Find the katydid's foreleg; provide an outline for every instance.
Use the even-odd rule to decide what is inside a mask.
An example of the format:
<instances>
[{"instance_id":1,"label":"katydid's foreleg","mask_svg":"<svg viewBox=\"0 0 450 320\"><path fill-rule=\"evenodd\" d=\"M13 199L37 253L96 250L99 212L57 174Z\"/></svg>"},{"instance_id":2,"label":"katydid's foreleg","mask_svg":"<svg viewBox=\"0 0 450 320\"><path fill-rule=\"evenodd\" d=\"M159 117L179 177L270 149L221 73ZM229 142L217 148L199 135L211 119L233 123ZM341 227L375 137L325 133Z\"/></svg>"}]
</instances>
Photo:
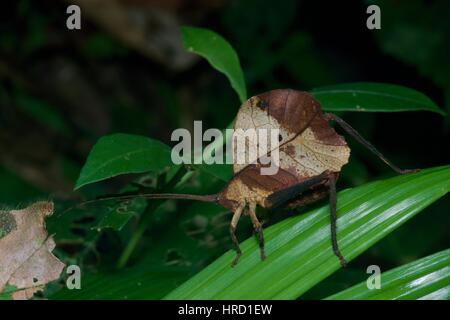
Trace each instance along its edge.
<instances>
[{"instance_id":1,"label":"katydid's foreleg","mask_svg":"<svg viewBox=\"0 0 450 320\"><path fill-rule=\"evenodd\" d=\"M417 169L413 169L409 170L409 169L404 170L399 168L390 161L380 152L369 142L365 139L353 128L341 118L328 112L325 116L327 120L332 120L339 124L343 129L360 143L369 150L376 155L384 162L395 171L400 174L404 174L408 173L417 172Z\"/></svg>"},{"instance_id":2,"label":"katydid's foreleg","mask_svg":"<svg viewBox=\"0 0 450 320\"><path fill-rule=\"evenodd\" d=\"M329 188L330 210L330 222L331 234L332 246L334 254L339 258L340 264L344 267L346 267L347 263L346 259L342 255L340 251L337 239L337 219L336 206L337 202L336 193L336 180L334 175L330 173L329 180Z\"/></svg>"},{"instance_id":3,"label":"katydid's foreleg","mask_svg":"<svg viewBox=\"0 0 450 320\"><path fill-rule=\"evenodd\" d=\"M245 209L245 204L242 204L237 207L233 214L232 220L230 224L230 236L236 252L236 255L231 265L233 267L237 264L242 253L241 249L240 248L239 243L236 236L236 228L243 211L244 207Z\"/></svg>"},{"instance_id":4,"label":"katydid's foreleg","mask_svg":"<svg viewBox=\"0 0 450 320\"><path fill-rule=\"evenodd\" d=\"M260 255L262 261L266 258L264 244L264 238L262 226L256 215L256 204L254 203L250 203L249 206L249 215L251 219L253 225L254 231L257 237L259 245L260 251Z\"/></svg>"}]
</instances>

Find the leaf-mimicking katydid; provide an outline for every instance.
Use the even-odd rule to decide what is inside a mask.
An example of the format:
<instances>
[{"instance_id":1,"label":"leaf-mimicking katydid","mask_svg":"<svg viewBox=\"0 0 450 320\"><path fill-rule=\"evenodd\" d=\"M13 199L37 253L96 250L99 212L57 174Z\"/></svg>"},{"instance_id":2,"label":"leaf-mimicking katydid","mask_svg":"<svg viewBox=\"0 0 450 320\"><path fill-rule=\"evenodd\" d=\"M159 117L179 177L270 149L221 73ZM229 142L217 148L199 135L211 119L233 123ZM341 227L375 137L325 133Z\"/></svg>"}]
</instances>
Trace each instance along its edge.
<instances>
[{"instance_id":1,"label":"leaf-mimicking katydid","mask_svg":"<svg viewBox=\"0 0 450 320\"><path fill-rule=\"evenodd\" d=\"M221 192L213 195L165 194L145 194L113 197L114 199L123 200L139 197L150 199L182 199L214 202L230 210L233 213L229 229L232 242L236 251L236 256L231 265L236 265L242 253L235 233L238 222L242 215L249 216L259 243L261 260L265 259L263 229L256 213L257 205L270 210L282 207L293 208L310 204L328 196L330 212L331 242L333 251L343 267L348 264L340 251L337 238L336 216L336 184L341 168L349 161L350 149L342 136L337 134L329 122L334 121L346 132L377 156L395 171L400 174L412 172L417 170L401 170L387 159L347 123L336 115L322 112L319 102L310 93L287 89L268 91L250 98L240 107L235 124L235 129L262 128L275 128L280 130L279 143L279 168L275 175L262 175L260 170L263 165L258 161L245 165L234 165L234 175ZM99 200L113 199L107 198Z\"/></svg>"}]
</instances>

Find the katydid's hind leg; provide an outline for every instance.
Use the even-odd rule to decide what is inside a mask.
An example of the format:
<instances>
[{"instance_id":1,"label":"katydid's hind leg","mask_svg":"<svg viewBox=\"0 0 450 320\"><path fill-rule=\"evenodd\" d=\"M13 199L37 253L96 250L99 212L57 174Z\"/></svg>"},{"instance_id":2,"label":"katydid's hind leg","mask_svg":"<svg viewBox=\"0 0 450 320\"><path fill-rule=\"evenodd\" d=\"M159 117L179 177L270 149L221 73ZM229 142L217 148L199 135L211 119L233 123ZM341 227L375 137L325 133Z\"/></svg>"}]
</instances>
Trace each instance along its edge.
<instances>
[{"instance_id":1,"label":"katydid's hind leg","mask_svg":"<svg viewBox=\"0 0 450 320\"><path fill-rule=\"evenodd\" d=\"M329 184L330 190L329 189L330 209L330 220L331 236L333 251L339 259L341 266L345 267L347 266L347 262L341 253L339 247L337 239L337 220L336 205L337 201L336 196L336 180L334 175L330 174L329 180Z\"/></svg>"},{"instance_id":2,"label":"katydid's hind leg","mask_svg":"<svg viewBox=\"0 0 450 320\"><path fill-rule=\"evenodd\" d=\"M234 248L236 252L236 255L231 265L233 267L237 264L242 253L242 252L240 248L239 243L236 236L236 228L240 218L243 210L245 208L245 204L241 205L234 211L231 223L230 224L230 235Z\"/></svg>"},{"instance_id":3,"label":"katydid's hind leg","mask_svg":"<svg viewBox=\"0 0 450 320\"><path fill-rule=\"evenodd\" d=\"M404 170L399 168L390 161L380 152L369 142L365 139L353 128L341 118L331 113L326 113L325 117L328 121L332 120L339 124L344 130L365 147L380 158L384 162L396 172L400 174L404 174L411 173L419 171L419 169L408 169Z\"/></svg>"},{"instance_id":4,"label":"katydid's hind leg","mask_svg":"<svg viewBox=\"0 0 450 320\"><path fill-rule=\"evenodd\" d=\"M260 254L261 260L265 260L266 257L265 252L265 246L262 225L258 219L256 215L256 204L254 203L250 203L249 206L249 215L251 219L253 226L255 234L257 237L260 250Z\"/></svg>"},{"instance_id":5,"label":"katydid's hind leg","mask_svg":"<svg viewBox=\"0 0 450 320\"><path fill-rule=\"evenodd\" d=\"M286 204L286 208L293 209L309 205L310 204L315 203L323 199L324 198L329 196L329 188L321 187L323 188L316 189L306 193L302 194L296 199Z\"/></svg>"},{"instance_id":6,"label":"katydid's hind leg","mask_svg":"<svg viewBox=\"0 0 450 320\"><path fill-rule=\"evenodd\" d=\"M323 182L327 181L330 172L327 170L320 174L312 177L304 181L278 191L271 194L267 197L266 202L266 207L270 207L275 208L281 205L285 205L287 202L292 200L297 197L301 194L307 191L312 187Z\"/></svg>"}]
</instances>

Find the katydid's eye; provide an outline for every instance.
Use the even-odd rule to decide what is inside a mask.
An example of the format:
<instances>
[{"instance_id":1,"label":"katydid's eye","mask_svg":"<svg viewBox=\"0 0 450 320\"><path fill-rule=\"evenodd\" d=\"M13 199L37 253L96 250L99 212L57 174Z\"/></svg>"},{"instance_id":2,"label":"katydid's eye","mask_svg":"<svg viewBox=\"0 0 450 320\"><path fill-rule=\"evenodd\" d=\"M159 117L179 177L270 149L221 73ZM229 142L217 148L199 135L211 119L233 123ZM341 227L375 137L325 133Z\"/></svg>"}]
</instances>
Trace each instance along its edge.
<instances>
[{"instance_id":1,"label":"katydid's eye","mask_svg":"<svg viewBox=\"0 0 450 320\"><path fill-rule=\"evenodd\" d=\"M264 101L265 100L260 100L257 104L258 107L263 110L267 109L269 105L268 102Z\"/></svg>"},{"instance_id":2,"label":"katydid's eye","mask_svg":"<svg viewBox=\"0 0 450 320\"><path fill-rule=\"evenodd\" d=\"M279 142L281 142L283 138L281 134L279 134L278 138Z\"/></svg>"}]
</instances>

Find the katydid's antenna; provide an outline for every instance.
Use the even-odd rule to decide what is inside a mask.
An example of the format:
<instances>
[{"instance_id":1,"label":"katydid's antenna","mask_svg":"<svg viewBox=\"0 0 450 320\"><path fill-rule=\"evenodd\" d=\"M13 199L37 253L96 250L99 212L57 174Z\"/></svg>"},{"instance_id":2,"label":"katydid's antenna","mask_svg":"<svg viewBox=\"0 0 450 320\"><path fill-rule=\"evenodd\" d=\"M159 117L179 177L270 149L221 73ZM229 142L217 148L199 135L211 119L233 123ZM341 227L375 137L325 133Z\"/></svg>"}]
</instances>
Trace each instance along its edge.
<instances>
[{"instance_id":1,"label":"katydid's antenna","mask_svg":"<svg viewBox=\"0 0 450 320\"><path fill-rule=\"evenodd\" d=\"M62 214L73 209L81 207L88 204L96 203L113 200L122 201L134 199L138 198L147 199L170 199L193 200L207 202L217 202L219 194L205 195L182 194L158 193L154 194L140 194L120 196L114 196L84 201L66 209Z\"/></svg>"}]
</instances>

